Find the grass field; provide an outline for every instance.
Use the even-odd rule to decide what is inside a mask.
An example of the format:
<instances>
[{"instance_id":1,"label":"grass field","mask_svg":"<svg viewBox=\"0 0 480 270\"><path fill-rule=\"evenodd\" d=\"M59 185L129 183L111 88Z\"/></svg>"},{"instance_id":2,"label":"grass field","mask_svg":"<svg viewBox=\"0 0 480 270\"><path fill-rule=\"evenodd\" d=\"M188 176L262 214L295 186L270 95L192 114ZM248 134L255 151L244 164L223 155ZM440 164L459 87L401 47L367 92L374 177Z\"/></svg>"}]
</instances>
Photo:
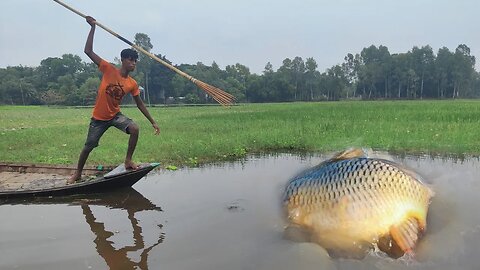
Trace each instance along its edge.
<instances>
[{"instance_id":1,"label":"grass field","mask_svg":"<svg viewBox=\"0 0 480 270\"><path fill-rule=\"evenodd\" d=\"M410 153L424 153L446 155L480 155L480 101L465 100L447 101L397 101L296 103L239 105L228 108L218 106L200 107L153 107L149 109L161 128L161 136L154 136L150 124L136 108L124 108L122 112L137 122L142 129L134 158L137 162L159 162L165 165L195 165L208 162L240 158L249 154L293 151L298 152L317 152L336 151L355 146L369 147L374 149ZM85 140L91 108L73 108L0 106L0 161L7 162L59 164L75 164ZM112 127L103 137L98 148L93 151L87 163L91 165L99 164L114 165L123 162L129 137Z\"/></svg>"}]
</instances>

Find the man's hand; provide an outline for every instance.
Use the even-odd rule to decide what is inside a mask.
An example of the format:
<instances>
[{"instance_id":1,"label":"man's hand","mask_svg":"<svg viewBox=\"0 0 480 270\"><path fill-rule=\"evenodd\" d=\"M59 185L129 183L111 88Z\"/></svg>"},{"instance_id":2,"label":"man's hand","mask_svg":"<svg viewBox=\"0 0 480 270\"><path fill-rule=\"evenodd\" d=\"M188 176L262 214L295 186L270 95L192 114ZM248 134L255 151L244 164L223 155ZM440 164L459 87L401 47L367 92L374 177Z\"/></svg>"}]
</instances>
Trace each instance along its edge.
<instances>
[{"instance_id":1,"label":"man's hand","mask_svg":"<svg viewBox=\"0 0 480 270\"><path fill-rule=\"evenodd\" d=\"M91 25L92 27L95 26L96 21L93 17L89 16L86 16L86 19L87 23Z\"/></svg>"},{"instance_id":2,"label":"man's hand","mask_svg":"<svg viewBox=\"0 0 480 270\"><path fill-rule=\"evenodd\" d=\"M155 135L159 135L160 133L160 129L156 123L153 123L152 125L155 130Z\"/></svg>"}]
</instances>

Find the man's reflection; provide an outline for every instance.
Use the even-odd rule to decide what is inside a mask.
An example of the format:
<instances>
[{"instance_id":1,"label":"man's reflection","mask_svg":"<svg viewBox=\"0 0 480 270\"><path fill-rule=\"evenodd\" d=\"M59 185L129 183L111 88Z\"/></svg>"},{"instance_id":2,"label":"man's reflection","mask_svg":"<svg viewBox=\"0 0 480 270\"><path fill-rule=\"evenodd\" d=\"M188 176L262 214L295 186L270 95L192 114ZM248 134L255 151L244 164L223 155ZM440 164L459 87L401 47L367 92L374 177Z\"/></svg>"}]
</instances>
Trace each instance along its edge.
<instances>
[{"instance_id":1,"label":"man's reflection","mask_svg":"<svg viewBox=\"0 0 480 270\"><path fill-rule=\"evenodd\" d=\"M83 198L74 201L74 204L80 204L87 223L90 227L91 231L96 235L94 241L98 254L103 257L110 269L148 269L148 255L151 250L163 241L164 235L161 230L162 225L155 225L158 230L158 237L152 246L146 246L142 233L142 228L134 214L144 211L150 211L155 210L151 213L158 213L162 211L161 208L156 206L142 195L132 188L117 192L109 193L99 199L93 199ZM98 221L91 209L91 205L98 206L105 206L114 209L121 209L127 212L133 234L133 245L129 246L125 246L119 249L114 248L114 242L108 239L115 234L107 230L104 223ZM140 260L137 262L128 256L128 253L140 252Z\"/></svg>"},{"instance_id":2,"label":"man's reflection","mask_svg":"<svg viewBox=\"0 0 480 270\"><path fill-rule=\"evenodd\" d=\"M99 194L80 195L57 197L40 197L25 199L12 199L0 200L0 204L62 204L79 205L83 212L86 221L95 236L94 242L98 253L112 270L123 269L139 269L144 270L148 269L148 256L150 251L156 246L163 242L164 234L162 230L163 224L153 224L153 228L155 239L144 239L144 229L150 232L152 228L143 228L137 218L140 213L142 217L153 218L160 216L162 209L151 202L133 188L127 188L105 193ZM133 245L127 245L120 248L114 248L122 243L116 243L111 239L114 233L106 229L105 224L99 221L92 210L92 207L103 206L111 210L118 210L126 211L129 222L128 227L131 228L133 235ZM129 254L140 254L139 259L135 260L130 257ZM146 240L153 245L145 245ZM110 210L107 214L112 214ZM117 225L125 225L123 224L114 224Z\"/></svg>"}]
</instances>

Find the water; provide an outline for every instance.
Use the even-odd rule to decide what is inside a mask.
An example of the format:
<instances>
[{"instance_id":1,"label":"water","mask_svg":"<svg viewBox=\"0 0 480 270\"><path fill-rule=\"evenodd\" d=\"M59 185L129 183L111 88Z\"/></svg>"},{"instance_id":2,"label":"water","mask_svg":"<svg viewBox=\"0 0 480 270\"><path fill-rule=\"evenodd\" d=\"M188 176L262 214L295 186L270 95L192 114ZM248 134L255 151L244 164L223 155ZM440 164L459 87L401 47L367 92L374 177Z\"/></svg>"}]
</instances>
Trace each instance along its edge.
<instances>
[{"instance_id":1,"label":"water","mask_svg":"<svg viewBox=\"0 0 480 270\"><path fill-rule=\"evenodd\" d=\"M330 259L325 250L316 244L290 241L284 237L285 221L280 203L281 195L287 181L301 171L317 164L327 157L322 156L304 157L293 155L280 155L260 158L253 157L243 162L175 171L158 171L150 174L130 189L100 195L4 202L0 207L0 269L193 269L197 270L228 269L432 269L480 269L480 215L477 208L480 203L480 183L477 170L480 163L478 159L462 160L407 157L395 159L424 176L436 193L430 207L427 232L416 250L417 256L415 260L393 259L374 253L362 260Z\"/></svg>"}]
</instances>

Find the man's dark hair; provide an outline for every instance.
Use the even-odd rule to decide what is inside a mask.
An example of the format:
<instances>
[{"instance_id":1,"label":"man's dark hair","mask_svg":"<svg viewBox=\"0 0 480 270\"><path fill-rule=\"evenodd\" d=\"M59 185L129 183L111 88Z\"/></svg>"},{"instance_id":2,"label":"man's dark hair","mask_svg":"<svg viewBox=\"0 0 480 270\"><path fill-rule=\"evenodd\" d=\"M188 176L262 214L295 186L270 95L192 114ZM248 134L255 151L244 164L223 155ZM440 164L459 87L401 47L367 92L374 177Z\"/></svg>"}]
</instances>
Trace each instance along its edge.
<instances>
[{"instance_id":1,"label":"man's dark hair","mask_svg":"<svg viewBox=\"0 0 480 270\"><path fill-rule=\"evenodd\" d=\"M138 58L138 52L132 49L128 48L121 51L121 59L125 59L129 58L130 59L137 60Z\"/></svg>"}]
</instances>

